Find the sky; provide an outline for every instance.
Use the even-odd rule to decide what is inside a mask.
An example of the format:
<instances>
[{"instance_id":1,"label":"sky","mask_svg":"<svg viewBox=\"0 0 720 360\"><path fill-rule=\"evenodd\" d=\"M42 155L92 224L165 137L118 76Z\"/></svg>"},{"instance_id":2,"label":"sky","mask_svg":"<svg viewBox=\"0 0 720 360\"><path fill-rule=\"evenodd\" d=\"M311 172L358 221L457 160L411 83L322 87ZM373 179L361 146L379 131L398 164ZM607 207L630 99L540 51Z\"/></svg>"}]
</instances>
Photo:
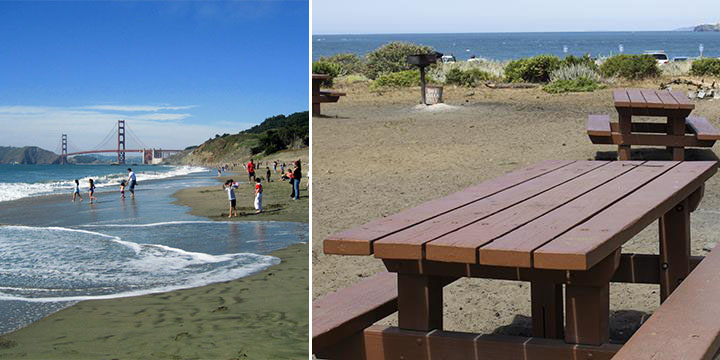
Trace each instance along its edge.
<instances>
[{"instance_id":1,"label":"sky","mask_svg":"<svg viewBox=\"0 0 720 360\"><path fill-rule=\"evenodd\" d=\"M121 118L148 147L171 149L197 145L216 134L235 133L259 123L271 116L308 110L309 24L308 1L264 1L207 2L0 2L0 146L39 146L54 152L64 132L77 150L94 149Z\"/></svg>"},{"instance_id":2,"label":"sky","mask_svg":"<svg viewBox=\"0 0 720 360\"><path fill-rule=\"evenodd\" d=\"M695 0L686 2L674 0L611 0L593 1L571 0L515 0L511 1L433 0L372 0L356 1L312 0L312 34L372 34L395 33L452 33L475 32L543 32L566 31L636 31L669 30L701 24L720 22L720 0Z\"/></svg>"}]
</instances>

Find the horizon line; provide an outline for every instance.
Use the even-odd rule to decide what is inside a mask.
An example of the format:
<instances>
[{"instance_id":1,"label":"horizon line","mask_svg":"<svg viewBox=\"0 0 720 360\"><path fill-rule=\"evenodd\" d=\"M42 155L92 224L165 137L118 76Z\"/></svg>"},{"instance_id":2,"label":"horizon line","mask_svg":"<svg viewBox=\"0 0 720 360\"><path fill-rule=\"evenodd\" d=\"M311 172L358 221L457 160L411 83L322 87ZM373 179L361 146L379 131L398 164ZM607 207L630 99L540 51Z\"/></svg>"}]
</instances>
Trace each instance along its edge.
<instances>
[{"instance_id":1,"label":"horizon line","mask_svg":"<svg viewBox=\"0 0 720 360\"><path fill-rule=\"evenodd\" d=\"M694 26L689 26L680 28L667 30L583 30L561 31L496 31L454 32L389 32L367 33L313 33L312 36L357 35L427 35L450 34L492 34L515 33L598 33L621 32L695 32L691 30L685 30L683 29L694 28Z\"/></svg>"}]
</instances>

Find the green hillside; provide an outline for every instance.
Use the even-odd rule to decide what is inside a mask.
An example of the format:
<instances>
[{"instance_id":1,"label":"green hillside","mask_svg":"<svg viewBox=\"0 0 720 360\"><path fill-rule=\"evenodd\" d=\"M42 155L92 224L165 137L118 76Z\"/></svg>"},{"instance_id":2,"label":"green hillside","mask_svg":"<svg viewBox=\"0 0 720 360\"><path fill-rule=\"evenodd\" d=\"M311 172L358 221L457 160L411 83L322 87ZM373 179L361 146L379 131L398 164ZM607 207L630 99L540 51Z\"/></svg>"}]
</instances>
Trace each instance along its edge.
<instances>
[{"instance_id":1,"label":"green hillside","mask_svg":"<svg viewBox=\"0 0 720 360\"><path fill-rule=\"evenodd\" d=\"M17 147L6 147L0 146L0 164L11 164L15 163L22 164L51 164L59 162L59 156L53 152L45 150L35 146Z\"/></svg>"},{"instance_id":2,"label":"green hillside","mask_svg":"<svg viewBox=\"0 0 720 360\"><path fill-rule=\"evenodd\" d=\"M190 146L184 151L168 158L165 163L176 164L206 165L224 163L236 163L241 160L245 160L252 156L262 156L288 149L297 149L309 146L309 111L292 113L290 116L278 115L265 119L262 123L244 131L234 134L217 135L198 146Z\"/></svg>"}]
</instances>

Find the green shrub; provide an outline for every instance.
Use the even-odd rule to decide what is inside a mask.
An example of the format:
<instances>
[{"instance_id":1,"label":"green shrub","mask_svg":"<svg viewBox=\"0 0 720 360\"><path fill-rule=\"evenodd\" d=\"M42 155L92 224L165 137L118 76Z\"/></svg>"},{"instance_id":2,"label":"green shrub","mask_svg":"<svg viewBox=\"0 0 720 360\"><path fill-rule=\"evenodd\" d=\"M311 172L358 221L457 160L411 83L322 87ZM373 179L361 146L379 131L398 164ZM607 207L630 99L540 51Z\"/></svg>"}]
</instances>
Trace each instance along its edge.
<instances>
[{"instance_id":1,"label":"green shrub","mask_svg":"<svg viewBox=\"0 0 720 360\"><path fill-rule=\"evenodd\" d=\"M380 75L377 79L373 81L372 86L374 88L399 88L417 86L420 84L420 77L419 70L406 70L404 71L396 72Z\"/></svg>"},{"instance_id":2,"label":"green shrub","mask_svg":"<svg viewBox=\"0 0 720 360\"><path fill-rule=\"evenodd\" d=\"M535 83L548 82L550 79L550 74L561 66L561 61L558 57L550 55L540 55L534 57L510 61L505 69L505 76L507 81L512 82L528 82Z\"/></svg>"},{"instance_id":3,"label":"green shrub","mask_svg":"<svg viewBox=\"0 0 720 360\"><path fill-rule=\"evenodd\" d=\"M331 87L333 83L333 79L339 75L340 71L340 67L336 64L331 62L325 61L317 61L312 63L312 73L317 74L322 74L329 75L330 79L323 81L322 85L324 86Z\"/></svg>"},{"instance_id":4,"label":"green shrub","mask_svg":"<svg viewBox=\"0 0 720 360\"><path fill-rule=\"evenodd\" d=\"M410 43L398 42L393 42L382 46L366 55L365 74L369 79L377 79L380 75L390 73L413 69L415 67L407 63L406 59L407 55L420 54L425 54L433 51L432 47L418 45Z\"/></svg>"},{"instance_id":5,"label":"green shrub","mask_svg":"<svg viewBox=\"0 0 720 360\"><path fill-rule=\"evenodd\" d=\"M660 70L655 59L649 55L628 55L624 54L611 57L604 61L600 68L601 74L606 77L620 77L628 79L642 79L650 77L655 77L660 74Z\"/></svg>"},{"instance_id":6,"label":"green shrub","mask_svg":"<svg viewBox=\"0 0 720 360\"><path fill-rule=\"evenodd\" d=\"M479 83L483 81L491 80L493 77L490 73L483 71L479 69L473 68L467 70L463 70L457 67L451 69L446 73L445 78L445 84L452 84L461 86L474 87Z\"/></svg>"},{"instance_id":7,"label":"green shrub","mask_svg":"<svg viewBox=\"0 0 720 360\"><path fill-rule=\"evenodd\" d=\"M552 72L550 78L551 82L562 80L574 80L580 78L586 78L598 82L602 82L601 76L592 68L582 63L577 64L564 66Z\"/></svg>"},{"instance_id":8,"label":"green shrub","mask_svg":"<svg viewBox=\"0 0 720 360\"><path fill-rule=\"evenodd\" d=\"M710 58L704 58L693 61L691 66L690 73L691 75L700 76L716 76L720 77L720 59Z\"/></svg>"},{"instance_id":9,"label":"green shrub","mask_svg":"<svg viewBox=\"0 0 720 360\"><path fill-rule=\"evenodd\" d=\"M557 80L543 87L543 90L549 93L583 92L591 92L604 87L604 85L598 81L587 77L577 77L579 78L571 79Z\"/></svg>"},{"instance_id":10,"label":"green shrub","mask_svg":"<svg viewBox=\"0 0 720 360\"><path fill-rule=\"evenodd\" d=\"M335 64L338 66L338 75L343 76L351 74L362 74L364 69L364 65L361 59L357 55L348 53L346 54L339 54L333 55L329 57L320 57L318 61L327 62Z\"/></svg>"},{"instance_id":11,"label":"green shrub","mask_svg":"<svg viewBox=\"0 0 720 360\"><path fill-rule=\"evenodd\" d=\"M562 59L561 62L560 67L567 67L577 65L582 65L589 68L593 70L597 70L597 65L593 59L588 55L590 54L586 54L581 57L578 57L573 55L569 55Z\"/></svg>"}]
</instances>

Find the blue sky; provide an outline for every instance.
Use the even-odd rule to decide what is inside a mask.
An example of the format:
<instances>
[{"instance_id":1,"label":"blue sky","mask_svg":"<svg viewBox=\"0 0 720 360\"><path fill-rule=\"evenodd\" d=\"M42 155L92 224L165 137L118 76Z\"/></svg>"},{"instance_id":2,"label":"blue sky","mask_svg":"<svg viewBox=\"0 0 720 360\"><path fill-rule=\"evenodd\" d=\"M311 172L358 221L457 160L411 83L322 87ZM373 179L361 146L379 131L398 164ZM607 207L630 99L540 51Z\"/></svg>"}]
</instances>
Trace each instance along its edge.
<instances>
[{"instance_id":1,"label":"blue sky","mask_svg":"<svg viewBox=\"0 0 720 360\"><path fill-rule=\"evenodd\" d=\"M667 30L696 25L700 23L717 23L720 19L720 0L709 0L678 1L674 0L609 0L593 1L571 0L515 0L511 1L431 0L374 0L356 1L312 0L313 34L427 33L490 32L602 31L622 31Z\"/></svg>"},{"instance_id":2,"label":"blue sky","mask_svg":"<svg viewBox=\"0 0 720 360\"><path fill-rule=\"evenodd\" d=\"M235 133L274 115L308 110L308 42L308 1L169 2L0 2L0 146L37 145L54 151L63 131L77 147L88 149L98 144L118 119L124 119L145 144L156 147L175 148L198 144L217 133Z\"/></svg>"}]
</instances>

